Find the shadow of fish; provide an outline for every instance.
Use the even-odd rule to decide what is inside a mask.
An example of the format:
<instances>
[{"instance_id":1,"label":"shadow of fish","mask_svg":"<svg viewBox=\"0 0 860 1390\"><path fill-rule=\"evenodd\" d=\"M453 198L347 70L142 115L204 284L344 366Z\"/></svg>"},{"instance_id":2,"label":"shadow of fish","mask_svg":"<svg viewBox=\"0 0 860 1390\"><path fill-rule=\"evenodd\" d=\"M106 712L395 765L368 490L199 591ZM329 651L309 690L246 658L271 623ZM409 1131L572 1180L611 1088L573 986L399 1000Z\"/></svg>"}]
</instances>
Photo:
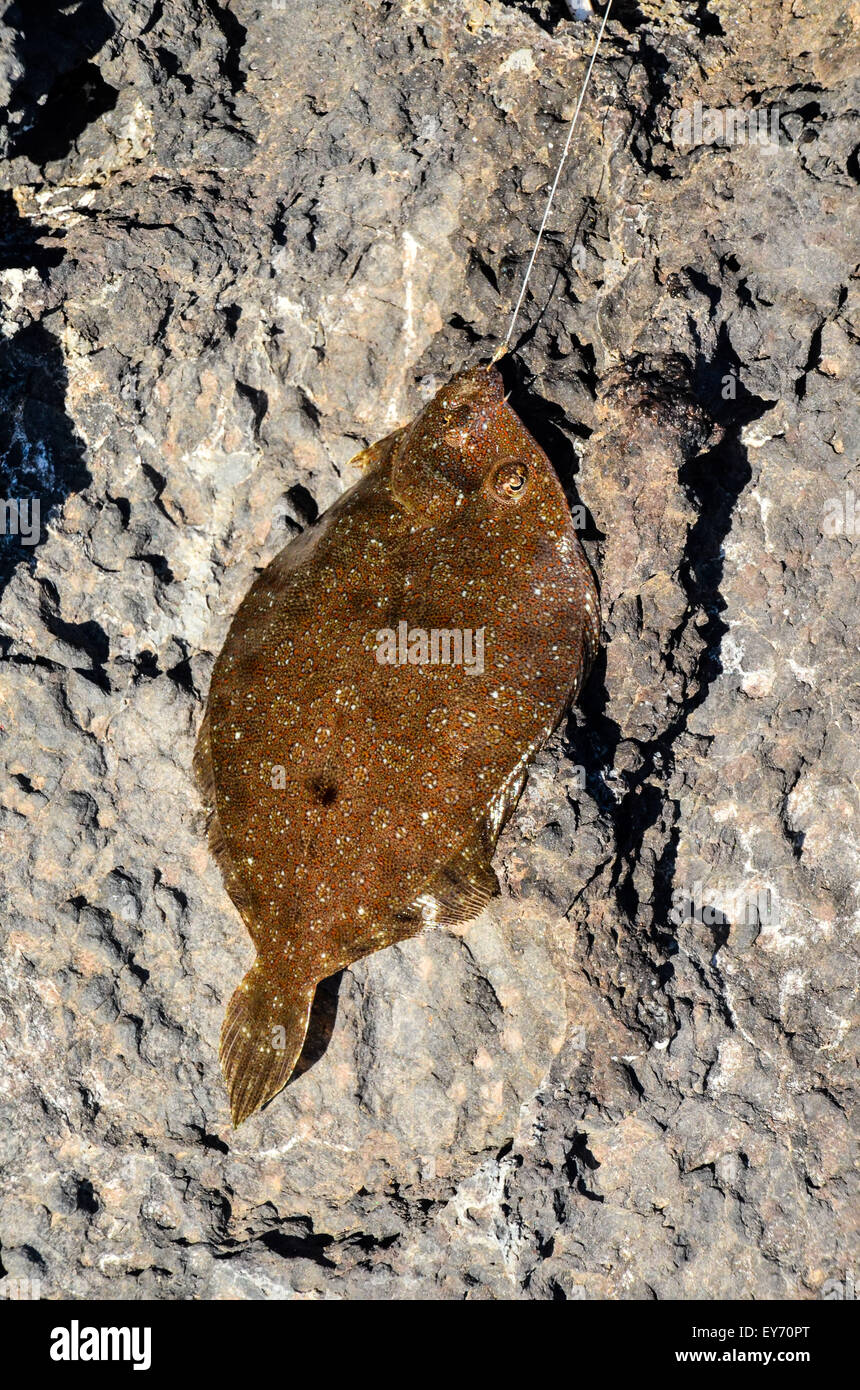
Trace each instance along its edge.
<instances>
[{"instance_id":1,"label":"shadow of fish","mask_svg":"<svg viewBox=\"0 0 860 1390\"><path fill-rule=\"evenodd\" d=\"M500 889L489 858L523 787L527 765L578 692L598 647L598 596L561 487L547 457L506 402L497 370L479 367L454 376L410 425L365 451L366 474L311 529L285 547L255 582L238 610L216 663L194 763L205 795L213 808L210 836L228 889L255 944L258 956L229 1003L221 1038L221 1057L234 1123L238 1125L285 1086L301 1053L317 983L369 953L413 935L426 925L466 922Z\"/></svg>"}]
</instances>

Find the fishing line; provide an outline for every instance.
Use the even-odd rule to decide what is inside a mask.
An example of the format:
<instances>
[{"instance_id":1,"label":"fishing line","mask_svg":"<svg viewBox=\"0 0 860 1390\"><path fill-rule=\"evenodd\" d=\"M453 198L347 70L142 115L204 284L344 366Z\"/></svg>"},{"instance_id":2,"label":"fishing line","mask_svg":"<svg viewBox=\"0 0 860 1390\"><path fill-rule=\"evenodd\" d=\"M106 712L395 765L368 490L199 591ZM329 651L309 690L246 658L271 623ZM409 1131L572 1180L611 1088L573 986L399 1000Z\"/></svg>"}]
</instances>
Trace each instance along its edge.
<instances>
[{"instance_id":1,"label":"fishing line","mask_svg":"<svg viewBox=\"0 0 860 1390\"><path fill-rule=\"evenodd\" d=\"M573 136L612 5L612 0L608 0L597 38L579 95L575 111L569 127L564 147L549 194L540 226L515 308L505 338L496 350L489 365L491 366L509 351L513 334L536 258L546 226L562 171L566 162Z\"/></svg>"}]
</instances>

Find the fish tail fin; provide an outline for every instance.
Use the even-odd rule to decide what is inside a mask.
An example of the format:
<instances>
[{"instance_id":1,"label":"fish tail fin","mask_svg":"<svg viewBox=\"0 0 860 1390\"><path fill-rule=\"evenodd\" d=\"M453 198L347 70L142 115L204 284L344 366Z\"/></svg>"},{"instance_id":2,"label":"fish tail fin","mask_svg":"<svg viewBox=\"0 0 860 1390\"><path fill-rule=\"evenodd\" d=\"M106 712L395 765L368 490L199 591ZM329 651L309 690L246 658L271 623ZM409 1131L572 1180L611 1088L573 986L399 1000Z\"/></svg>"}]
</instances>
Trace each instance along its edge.
<instances>
[{"instance_id":1,"label":"fish tail fin","mask_svg":"<svg viewBox=\"0 0 860 1390\"><path fill-rule=\"evenodd\" d=\"M286 984L269 964L259 957L235 991L228 1006L221 1033L220 1060L229 1095L233 1124L236 1128L277 1094L289 1080L303 1047L316 985L314 981Z\"/></svg>"}]
</instances>

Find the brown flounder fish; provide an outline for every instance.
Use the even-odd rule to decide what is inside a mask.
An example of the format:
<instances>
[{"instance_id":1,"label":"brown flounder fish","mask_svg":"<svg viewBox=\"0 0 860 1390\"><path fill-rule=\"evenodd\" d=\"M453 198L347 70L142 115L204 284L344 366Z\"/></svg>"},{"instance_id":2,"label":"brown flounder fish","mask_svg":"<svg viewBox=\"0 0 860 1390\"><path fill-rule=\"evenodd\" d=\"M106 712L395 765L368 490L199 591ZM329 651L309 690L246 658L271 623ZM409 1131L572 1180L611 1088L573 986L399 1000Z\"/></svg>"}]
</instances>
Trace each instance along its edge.
<instances>
[{"instance_id":1,"label":"brown flounder fish","mask_svg":"<svg viewBox=\"0 0 860 1390\"><path fill-rule=\"evenodd\" d=\"M211 834L227 887L256 946L257 960L232 996L221 1034L221 1058L236 1126L285 1086L301 1052L317 983L363 956L415 934L425 925L464 922L500 890L489 857L521 791L527 765L575 696L595 655L599 636L598 595L551 462L504 399L499 372L481 366L457 374L409 425L365 451L366 474L314 526L284 548L259 576L240 606L217 661L195 759L202 787L214 809Z\"/></svg>"}]
</instances>

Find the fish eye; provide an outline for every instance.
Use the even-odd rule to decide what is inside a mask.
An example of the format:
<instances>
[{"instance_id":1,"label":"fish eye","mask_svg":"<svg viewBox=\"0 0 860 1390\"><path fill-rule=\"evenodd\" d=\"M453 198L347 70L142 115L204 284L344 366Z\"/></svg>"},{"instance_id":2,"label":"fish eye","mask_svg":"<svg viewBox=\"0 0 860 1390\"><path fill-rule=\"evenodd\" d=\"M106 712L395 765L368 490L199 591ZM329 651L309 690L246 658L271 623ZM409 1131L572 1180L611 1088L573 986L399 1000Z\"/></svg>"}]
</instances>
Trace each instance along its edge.
<instances>
[{"instance_id":1,"label":"fish eye","mask_svg":"<svg viewBox=\"0 0 860 1390\"><path fill-rule=\"evenodd\" d=\"M497 468L492 478L492 488L497 496L506 500L517 500L523 496L527 487L529 475L527 466L519 461L507 461Z\"/></svg>"}]
</instances>

